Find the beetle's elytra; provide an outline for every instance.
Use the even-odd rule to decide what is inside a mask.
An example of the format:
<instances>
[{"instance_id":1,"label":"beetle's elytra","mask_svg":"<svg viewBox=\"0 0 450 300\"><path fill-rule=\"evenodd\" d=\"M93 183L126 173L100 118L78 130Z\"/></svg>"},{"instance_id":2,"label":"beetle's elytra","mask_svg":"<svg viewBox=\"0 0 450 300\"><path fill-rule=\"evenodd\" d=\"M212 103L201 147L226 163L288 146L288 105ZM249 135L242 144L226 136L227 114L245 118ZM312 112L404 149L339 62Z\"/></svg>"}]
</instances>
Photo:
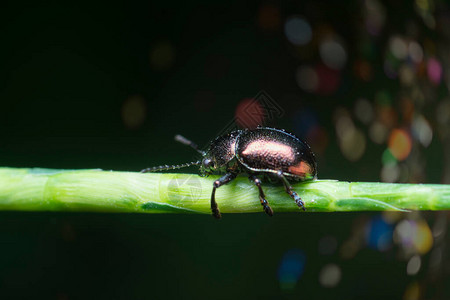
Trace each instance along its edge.
<instances>
[{"instance_id":1,"label":"beetle's elytra","mask_svg":"<svg viewBox=\"0 0 450 300\"><path fill-rule=\"evenodd\" d=\"M268 215L272 216L273 212L266 199L261 184L260 175L271 180L277 180L282 182L286 191L295 201L298 206L305 210L304 202L292 188L289 181L309 181L317 178L317 166L315 157L308 144L294 135L279 129L260 127L253 130L237 130L219 137L212 141L207 151L200 151L195 143L177 134L176 140L193 148L202 155L202 159L198 161L180 165L155 167L142 170L141 172L151 172L172 169L176 169L193 165L200 165L200 176L207 176L216 172L226 173L213 183L213 188L211 198L211 212L216 219L221 217L215 198L216 189L234 179L241 173L246 173L251 181L256 185L259 191L259 198L264 210Z\"/></svg>"}]
</instances>

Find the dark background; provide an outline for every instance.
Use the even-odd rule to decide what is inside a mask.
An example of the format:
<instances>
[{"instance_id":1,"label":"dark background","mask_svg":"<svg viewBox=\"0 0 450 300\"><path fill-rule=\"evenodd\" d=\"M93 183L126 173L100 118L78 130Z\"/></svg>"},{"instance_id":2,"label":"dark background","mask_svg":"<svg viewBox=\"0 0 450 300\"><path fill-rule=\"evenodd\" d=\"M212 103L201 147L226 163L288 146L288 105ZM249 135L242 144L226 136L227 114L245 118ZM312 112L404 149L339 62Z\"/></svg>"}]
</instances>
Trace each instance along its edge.
<instances>
[{"instance_id":1,"label":"dark background","mask_svg":"<svg viewBox=\"0 0 450 300\"><path fill-rule=\"evenodd\" d=\"M283 3L230 1L220 3L200 2L84 2L8 3L0 11L0 165L10 167L81 168L132 171L155 165L184 163L195 158L193 151L173 141L173 136L179 132L204 147L233 120L243 120L239 105L263 91L283 109L282 116L263 114L262 123L290 131L307 140L316 154L320 178L356 181L384 181L426 183L449 183L448 132L446 75L448 67L448 8L439 1L392 1L288 1ZM437 241L436 224L440 219L446 236L446 215L437 213L401 215L381 226L390 238L386 249L370 243L379 213L276 214L272 219L263 214L226 215L218 222L209 216L2 212L0 216L0 295L5 298L79 299L227 298L298 299L378 299L384 295L394 299L445 299L449 296L448 263L444 254L446 238ZM412 250L395 240L394 228L404 219L424 225L435 245L426 251ZM342 67L332 69L319 54L320 42L330 37L344 47L346 58ZM295 45L286 37L286 22L292 18L306 20L312 29L312 39L304 45ZM396 57L392 39L399 36L403 42L415 41L422 47L423 59L412 62L410 58ZM306 65L319 73L319 85L307 90L298 81L299 69ZM361 135L342 139L337 125L341 117L350 117ZM366 123L354 107L360 98L366 98L375 116ZM320 278L329 263L340 270L339 280L330 287ZM412 142L410 148L390 142L395 129L402 129ZM417 115L423 117L432 132L423 139L414 126ZM436 83L427 72L432 57L438 61L443 74ZM414 255L421 256L421 269L413 275L407 275L407 264ZM371 136L371 128L376 121L389 135L377 142ZM281 267L290 253L299 266L287 271ZM345 255L345 243L349 240L357 246L354 255ZM375 33L366 28L371 20L384 20ZM439 268L433 268L433 251L442 253ZM414 84L407 82L405 67L414 70ZM415 114L405 113L411 103ZM332 244L321 250L324 239ZM386 70L391 63L395 76Z\"/></svg>"}]
</instances>

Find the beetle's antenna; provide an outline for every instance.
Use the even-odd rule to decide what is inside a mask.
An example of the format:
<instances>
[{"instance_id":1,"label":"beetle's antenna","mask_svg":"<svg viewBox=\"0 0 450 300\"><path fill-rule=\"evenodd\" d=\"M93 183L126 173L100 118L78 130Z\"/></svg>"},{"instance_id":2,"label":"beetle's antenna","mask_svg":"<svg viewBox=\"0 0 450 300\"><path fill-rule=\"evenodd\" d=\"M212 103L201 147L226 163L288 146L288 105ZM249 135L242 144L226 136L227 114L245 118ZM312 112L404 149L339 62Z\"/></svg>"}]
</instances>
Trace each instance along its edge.
<instances>
[{"instance_id":1,"label":"beetle's antenna","mask_svg":"<svg viewBox=\"0 0 450 300\"><path fill-rule=\"evenodd\" d=\"M190 140L178 134L176 135L175 135L174 139L179 142L185 145L189 146L202 155L206 154L205 153L205 152L198 149L198 145L193 142Z\"/></svg>"},{"instance_id":2,"label":"beetle's antenna","mask_svg":"<svg viewBox=\"0 0 450 300\"><path fill-rule=\"evenodd\" d=\"M169 170L178 169L195 165L199 165L203 162L200 160L199 161L186 163L185 164L175 165L165 165L154 167L147 168L140 171L141 173L145 173L159 171Z\"/></svg>"}]
</instances>

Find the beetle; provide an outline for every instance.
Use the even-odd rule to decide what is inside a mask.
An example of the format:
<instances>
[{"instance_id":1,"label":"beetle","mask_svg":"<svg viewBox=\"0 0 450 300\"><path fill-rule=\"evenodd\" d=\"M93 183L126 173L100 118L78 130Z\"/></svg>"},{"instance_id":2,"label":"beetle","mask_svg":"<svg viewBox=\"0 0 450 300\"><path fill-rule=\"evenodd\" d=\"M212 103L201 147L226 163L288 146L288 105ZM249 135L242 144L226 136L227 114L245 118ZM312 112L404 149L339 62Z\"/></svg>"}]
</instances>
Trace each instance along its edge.
<instances>
[{"instance_id":1,"label":"beetle","mask_svg":"<svg viewBox=\"0 0 450 300\"><path fill-rule=\"evenodd\" d=\"M179 165L168 165L143 169L142 173L181 168L200 164L200 176L207 176L216 172L225 173L222 177L214 181L211 197L211 209L213 217L220 219L221 215L215 199L216 189L234 179L241 173L246 173L251 181L256 185L259 191L259 198L264 210L269 216L273 216L273 211L265 197L259 176L266 178L272 181L282 182L286 191L299 207L306 211L305 206L301 198L293 189L289 181L308 181L317 179L317 165L315 156L308 144L292 134L280 129L265 127L259 127L252 129L236 130L224 135L219 136L211 142L207 151L201 151L196 144L180 135L175 136L175 140L191 147L202 155L202 160Z\"/></svg>"}]
</instances>

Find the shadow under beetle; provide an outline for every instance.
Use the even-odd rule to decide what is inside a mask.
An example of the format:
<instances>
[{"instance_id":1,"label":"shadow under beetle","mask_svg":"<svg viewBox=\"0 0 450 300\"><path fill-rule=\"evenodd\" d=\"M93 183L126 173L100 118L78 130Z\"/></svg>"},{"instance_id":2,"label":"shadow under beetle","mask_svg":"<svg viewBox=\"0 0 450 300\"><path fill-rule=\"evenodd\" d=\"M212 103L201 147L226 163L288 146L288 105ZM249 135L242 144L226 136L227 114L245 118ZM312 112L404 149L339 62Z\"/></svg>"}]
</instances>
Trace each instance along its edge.
<instances>
[{"instance_id":1,"label":"shadow under beetle","mask_svg":"<svg viewBox=\"0 0 450 300\"><path fill-rule=\"evenodd\" d=\"M303 201L293 189L288 181L309 181L317 178L317 165L315 157L308 144L294 135L279 129L259 127L253 130L237 130L217 138L211 142L208 151L201 151L195 143L179 135L174 138L180 142L191 147L201 154L203 158L199 161L178 165L167 165L144 169L140 172L150 172L181 168L200 164L200 176L207 176L215 172L226 173L213 183L211 202L212 215L216 218L221 217L215 198L216 189L236 178L239 173L247 173L249 178L258 188L260 201L264 211L272 217L273 212L267 200L261 186L261 181L257 176L263 176L271 181L282 181L286 191L295 201L298 206L306 211Z\"/></svg>"}]
</instances>

